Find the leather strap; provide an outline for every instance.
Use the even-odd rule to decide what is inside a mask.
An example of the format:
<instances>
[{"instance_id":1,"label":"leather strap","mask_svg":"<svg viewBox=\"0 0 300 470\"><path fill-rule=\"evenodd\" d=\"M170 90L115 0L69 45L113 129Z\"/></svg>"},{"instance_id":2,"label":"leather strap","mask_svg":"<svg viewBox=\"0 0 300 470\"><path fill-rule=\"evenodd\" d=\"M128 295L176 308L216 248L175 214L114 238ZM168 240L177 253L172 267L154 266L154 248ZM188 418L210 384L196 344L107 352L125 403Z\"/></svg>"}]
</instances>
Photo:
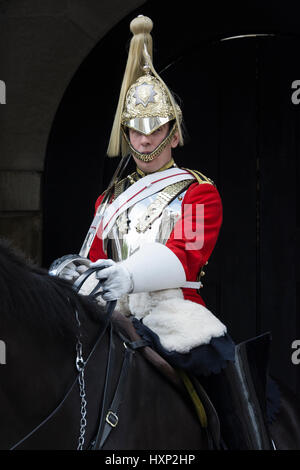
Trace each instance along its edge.
<instances>
[{"instance_id":1,"label":"leather strap","mask_svg":"<svg viewBox=\"0 0 300 470\"><path fill-rule=\"evenodd\" d=\"M170 169L160 172L154 174L150 174L140 179L129 187L116 199L109 205L105 212L103 219L103 226L102 239L105 239L114 224L116 219L126 210L141 200L164 189L167 186L183 180L195 180L194 176L190 173L184 170L177 168L170 168Z\"/></svg>"},{"instance_id":2,"label":"leather strap","mask_svg":"<svg viewBox=\"0 0 300 470\"><path fill-rule=\"evenodd\" d=\"M119 420L118 413L119 406L121 401L124 396L125 388L127 382L127 378L129 370L131 365L132 357L134 351L126 347L126 349L123 361L121 372L116 390L112 401L107 411L105 418L105 422L102 435L100 441L99 450L102 449L104 444L113 428L117 426Z\"/></svg>"},{"instance_id":3,"label":"leather strap","mask_svg":"<svg viewBox=\"0 0 300 470\"><path fill-rule=\"evenodd\" d=\"M101 450L103 447L109 435L113 429L117 427L119 420L118 412L120 404L124 396L129 372L132 361L132 357L136 350L150 345L146 340L140 340L131 342L119 332L118 333L124 344L125 350L121 371L114 395L113 399L109 407L108 405L107 392L107 387L111 378L112 372L114 368L113 365L113 356L111 353L109 356L106 379L105 394L100 422L96 438L91 445L91 450Z\"/></svg>"},{"instance_id":4,"label":"leather strap","mask_svg":"<svg viewBox=\"0 0 300 470\"><path fill-rule=\"evenodd\" d=\"M64 396L63 398L55 409L40 423L31 431L16 443L12 446L11 446L9 450L14 450L18 447L29 438L43 426L55 416L71 393L75 386L78 382L79 374L77 374L75 379ZM103 329L97 339L85 362L84 363L84 367L86 367L90 359L94 353L97 347L100 343L109 325L112 326L111 319L116 303L116 301L106 303L106 321ZM76 306L75 309L76 312Z\"/></svg>"},{"instance_id":5,"label":"leather strap","mask_svg":"<svg viewBox=\"0 0 300 470\"><path fill-rule=\"evenodd\" d=\"M113 368L115 352L115 347L113 339L113 327L111 322L110 327L109 345L108 354L106 374L104 387L101 414L97 434L95 438L90 445L90 449L93 450L100 448L101 436L103 431L105 420L105 414L109 404L109 397L108 388L111 383L112 375L114 367Z\"/></svg>"}]
</instances>

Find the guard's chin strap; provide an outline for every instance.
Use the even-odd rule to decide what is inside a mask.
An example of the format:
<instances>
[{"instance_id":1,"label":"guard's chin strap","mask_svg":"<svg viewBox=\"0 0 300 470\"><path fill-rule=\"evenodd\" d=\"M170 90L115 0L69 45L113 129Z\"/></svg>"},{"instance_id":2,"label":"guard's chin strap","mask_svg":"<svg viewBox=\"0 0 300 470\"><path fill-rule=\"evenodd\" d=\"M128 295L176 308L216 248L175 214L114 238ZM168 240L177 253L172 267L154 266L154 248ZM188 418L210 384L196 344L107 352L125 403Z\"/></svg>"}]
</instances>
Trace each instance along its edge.
<instances>
[{"instance_id":1,"label":"guard's chin strap","mask_svg":"<svg viewBox=\"0 0 300 470\"><path fill-rule=\"evenodd\" d=\"M149 162L153 160L160 155L160 154L166 147L171 141L174 135L177 130L177 123L175 122L170 132L169 133L161 143L150 153L142 153L137 151L132 145L124 128L122 126L122 133L125 140L128 145L133 156L140 160L144 162Z\"/></svg>"},{"instance_id":2,"label":"guard's chin strap","mask_svg":"<svg viewBox=\"0 0 300 470\"><path fill-rule=\"evenodd\" d=\"M175 163L173 158L171 158L171 160L160 168L159 170L156 170L155 173L158 171L159 172L166 170L173 167L177 167L176 163ZM137 172L139 176L144 177L151 173L152 172L147 173L142 170L137 166L136 168L136 172Z\"/></svg>"}]
</instances>

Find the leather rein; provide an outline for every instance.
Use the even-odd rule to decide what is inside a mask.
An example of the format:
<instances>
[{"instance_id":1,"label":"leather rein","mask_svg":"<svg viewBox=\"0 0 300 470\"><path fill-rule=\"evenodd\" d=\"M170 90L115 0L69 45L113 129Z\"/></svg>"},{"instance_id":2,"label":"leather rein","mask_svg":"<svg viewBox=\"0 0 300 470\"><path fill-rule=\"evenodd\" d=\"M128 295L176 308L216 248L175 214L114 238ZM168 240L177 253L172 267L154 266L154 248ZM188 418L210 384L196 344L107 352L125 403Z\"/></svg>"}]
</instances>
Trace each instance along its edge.
<instances>
[{"instance_id":1,"label":"leather rein","mask_svg":"<svg viewBox=\"0 0 300 470\"><path fill-rule=\"evenodd\" d=\"M112 401L109 400L109 385L112 379L113 371L115 345L113 339L113 325L111 320L117 301L106 302L106 321L104 327L96 341L85 362L82 357L76 356L76 366L78 373L75 379L62 399L55 409L40 423L8 450L14 450L27 440L56 415L68 398L77 383L80 383L80 378L85 369L109 327L109 343L107 365L102 401L101 414L96 434L87 448L89 450L101 450L110 433L117 425L119 420L118 413L118 409L122 399L127 381L128 374L132 362L132 358L135 351L148 345L148 342L143 340L137 341L130 341L118 331L117 333L123 342L125 352L120 374L114 395ZM80 278L81 282L74 287L77 292L85 281L97 268L89 268ZM96 293L100 285L100 280L89 296L96 298L99 294ZM78 322L78 310L75 308L76 317ZM77 447L77 450L83 450L83 445Z\"/></svg>"}]
</instances>

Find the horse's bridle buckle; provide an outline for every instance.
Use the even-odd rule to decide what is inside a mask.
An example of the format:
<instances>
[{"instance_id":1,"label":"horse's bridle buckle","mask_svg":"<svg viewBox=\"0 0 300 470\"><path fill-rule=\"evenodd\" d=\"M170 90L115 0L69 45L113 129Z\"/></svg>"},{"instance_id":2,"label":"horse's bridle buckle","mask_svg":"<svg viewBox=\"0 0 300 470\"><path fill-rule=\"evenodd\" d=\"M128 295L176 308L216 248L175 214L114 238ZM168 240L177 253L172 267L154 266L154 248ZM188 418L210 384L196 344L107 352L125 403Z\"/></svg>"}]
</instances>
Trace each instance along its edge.
<instances>
[{"instance_id":1,"label":"horse's bridle buckle","mask_svg":"<svg viewBox=\"0 0 300 470\"><path fill-rule=\"evenodd\" d=\"M115 427L117 426L118 422L118 417L113 411L109 410L106 416L106 421L110 426Z\"/></svg>"}]
</instances>

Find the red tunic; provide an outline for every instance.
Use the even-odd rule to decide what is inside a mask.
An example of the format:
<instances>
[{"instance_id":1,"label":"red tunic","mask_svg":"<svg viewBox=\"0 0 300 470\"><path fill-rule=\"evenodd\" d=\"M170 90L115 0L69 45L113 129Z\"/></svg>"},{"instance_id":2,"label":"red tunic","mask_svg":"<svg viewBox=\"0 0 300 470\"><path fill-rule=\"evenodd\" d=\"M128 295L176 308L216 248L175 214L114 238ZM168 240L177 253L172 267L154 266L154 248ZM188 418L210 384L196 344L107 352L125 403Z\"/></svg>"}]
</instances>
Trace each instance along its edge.
<instances>
[{"instance_id":1,"label":"red tunic","mask_svg":"<svg viewBox=\"0 0 300 470\"><path fill-rule=\"evenodd\" d=\"M166 244L166 245L179 259L185 271L187 281L196 281L198 273L208 260L215 246L222 222L222 204L220 196L216 187L208 183L201 183L195 182L189 186L182 202L181 217L177 222ZM89 256L92 261L100 259L106 259L107 255L103 249L103 243L101 239L96 236L92 245ZM200 304L206 305L196 289L182 288L184 298ZM194 248L192 234L199 233L203 233L203 239L198 249L187 249L190 245ZM200 204L204 204L204 220L200 217L196 207ZM95 206L96 211L104 196L102 194L97 200ZM204 232L198 225L204 223Z\"/></svg>"}]
</instances>

